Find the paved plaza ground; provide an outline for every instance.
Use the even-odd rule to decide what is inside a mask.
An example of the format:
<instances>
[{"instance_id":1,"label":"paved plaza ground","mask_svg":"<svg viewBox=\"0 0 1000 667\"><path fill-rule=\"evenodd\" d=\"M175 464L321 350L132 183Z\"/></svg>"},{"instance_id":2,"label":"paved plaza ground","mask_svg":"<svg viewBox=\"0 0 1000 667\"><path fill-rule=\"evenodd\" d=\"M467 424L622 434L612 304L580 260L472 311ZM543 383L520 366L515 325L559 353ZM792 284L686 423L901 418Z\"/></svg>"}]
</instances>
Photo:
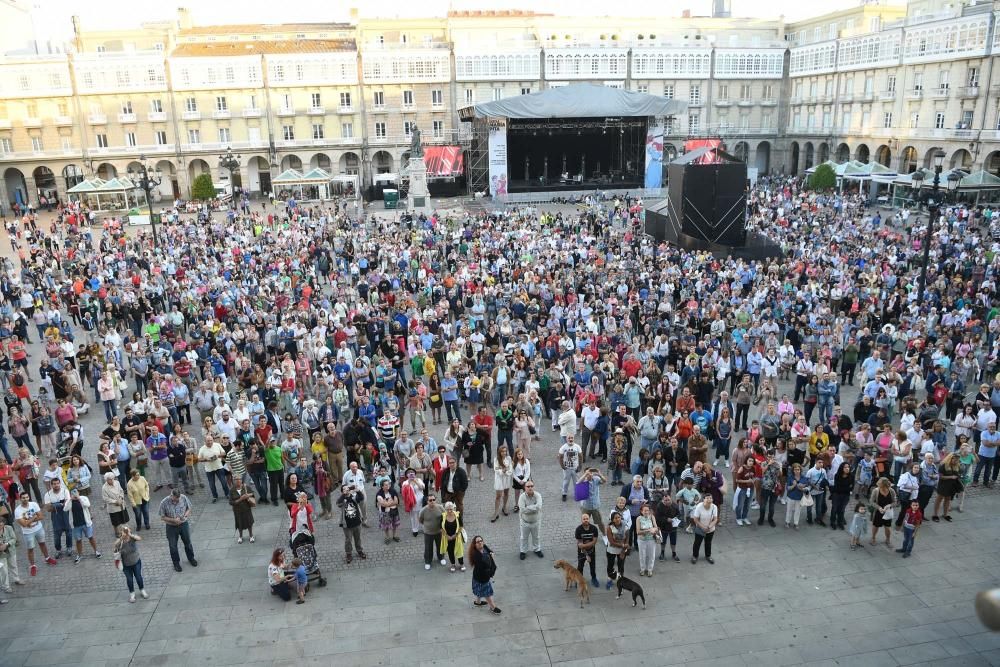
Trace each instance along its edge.
<instances>
[{"instance_id":1,"label":"paved plaza ground","mask_svg":"<svg viewBox=\"0 0 1000 667\"><path fill-rule=\"evenodd\" d=\"M1000 634L987 632L974 616L974 593L1000 584L1000 492L974 488L953 523L927 523L918 536L912 559L905 560L883 545L850 552L846 532L803 525L799 532L766 526L736 527L727 507L714 544L715 565L690 563L691 535L679 534L680 563L658 562L653 577L641 579L648 605L637 609L603 589L593 592L591 604L581 610L574 592L565 592L552 563L556 558L576 559L572 532L580 520L574 502L560 502L555 436L546 421L532 450L533 475L544 500L541 537L546 558L518 559L516 515L491 523L493 496L491 470L485 482L472 481L466 497L466 525L470 535L482 534L497 554L496 599L503 612L499 618L471 605L471 572L451 574L437 564L427 573L422 566L422 537L412 538L403 526L401 543L385 547L376 528L362 529L368 560L345 565L342 534L335 521L318 521L318 552L330 585L313 589L305 605L286 603L268 593L265 567L274 546L287 546L287 514L269 505L256 510L256 544L235 544L231 511L224 502L212 505L206 489L193 494L192 534L199 567L176 573L171 569L162 522L156 519L140 545L150 599L129 604L124 579L111 562L112 531L98 496L93 512L104 559L86 558L77 566L65 558L55 567L41 566L37 577L29 578L22 544L18 559L27 587L17 587L0 611L0 666L333 664L339 667L382 665L472 666L725 665L849 665L853 667L908 665L1000 665ZM94 462L103 413L86 416L87 459ZM618 490L608 485L601 490L605 515ZM637 580L637 555L627 562L627 574ZM857 391L844 389L845 411ZM604 555L599 548L598 570L603 582ZM164 491L151 501L152 515ZM431 434L440 439L443 427L435 426Z\"/></svg>"}]
</instances>

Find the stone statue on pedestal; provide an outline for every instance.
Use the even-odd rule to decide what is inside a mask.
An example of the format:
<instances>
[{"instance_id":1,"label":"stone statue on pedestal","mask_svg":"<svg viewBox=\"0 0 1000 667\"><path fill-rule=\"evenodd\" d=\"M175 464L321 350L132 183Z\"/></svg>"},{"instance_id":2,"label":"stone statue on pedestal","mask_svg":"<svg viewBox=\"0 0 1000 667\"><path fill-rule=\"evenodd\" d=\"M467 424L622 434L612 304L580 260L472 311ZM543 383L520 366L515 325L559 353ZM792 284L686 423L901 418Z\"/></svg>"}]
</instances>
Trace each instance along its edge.
<instances>
[{"instance_id":1,"label":"stone statue on pedestal","mask_svg":"<svg viewBox=\"0 0 1000 667\"><path fill-rule=\"evenodd\" d=\"M411 129L411 135L410 158L423 158L423 147L421 141L421 133L417 125L414 124Z\"/></svg>"}]
</instances>

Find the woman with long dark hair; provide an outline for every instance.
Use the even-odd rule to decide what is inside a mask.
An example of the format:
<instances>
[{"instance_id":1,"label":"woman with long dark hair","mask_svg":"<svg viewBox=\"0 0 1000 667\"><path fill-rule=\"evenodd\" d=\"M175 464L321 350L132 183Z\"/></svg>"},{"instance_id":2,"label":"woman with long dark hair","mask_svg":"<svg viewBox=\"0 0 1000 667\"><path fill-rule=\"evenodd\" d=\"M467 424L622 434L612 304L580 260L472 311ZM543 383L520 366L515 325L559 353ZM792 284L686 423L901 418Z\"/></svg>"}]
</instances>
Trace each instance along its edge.
<instances>
[{"instance_id":1,"label":"woman with long dark hair","mask_svg":"<svg viewBox=\"0 0 1000 667\"><path fill-rule=\"evenodd\" d=\"M496 566L492 550L487 546L481 536L477 535L471 540L470 551L470 559L473 567L472 578L472 589L475 599L473 604L478 607L488 605L492 613L499 615L502 611L495 605L492 579L496 571Z\"/></svg>"}]
</instances>

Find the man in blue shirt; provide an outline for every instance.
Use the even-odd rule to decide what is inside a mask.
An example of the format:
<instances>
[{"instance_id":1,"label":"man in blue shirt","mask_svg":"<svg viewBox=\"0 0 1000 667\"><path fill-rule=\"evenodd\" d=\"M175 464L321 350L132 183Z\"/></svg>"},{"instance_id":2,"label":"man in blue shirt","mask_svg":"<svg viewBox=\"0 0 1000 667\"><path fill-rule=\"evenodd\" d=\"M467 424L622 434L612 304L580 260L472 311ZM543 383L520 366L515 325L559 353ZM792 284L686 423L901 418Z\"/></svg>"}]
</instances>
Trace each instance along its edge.
<instances>
[{"instance_id":1,"label":"man in blue shirt","mask_svg":"<svg viewBox=\"0 0 1000 667\"><path fill-rule=\"evenodd\" d=\"M458 381L453 375L450 370L446 370L443 378L441 384L442 397L445 404L447 419L455 419L461 422L461 418L458 393Z\"/></svg>"}]
</instances>

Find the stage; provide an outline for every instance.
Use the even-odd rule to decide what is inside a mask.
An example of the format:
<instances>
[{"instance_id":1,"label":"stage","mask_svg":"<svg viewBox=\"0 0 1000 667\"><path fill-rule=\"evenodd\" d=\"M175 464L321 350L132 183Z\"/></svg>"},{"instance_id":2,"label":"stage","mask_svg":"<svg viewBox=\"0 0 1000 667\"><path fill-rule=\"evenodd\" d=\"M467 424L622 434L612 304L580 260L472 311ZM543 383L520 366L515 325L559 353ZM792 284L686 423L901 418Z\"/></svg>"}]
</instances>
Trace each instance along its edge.
<instances>
[{"instance_id":1,"label":"stage","mask_svg":"<svg viewBox=\"0 0 1000 667\"><path fill-rule=\"evenodd\" d=\"M672 117L686 111L687 102L593 84L575 84L550 88L533 94L510 97L459 109L459 118L472 124L469 152L469 186L473 193L498 197L521 193L560 192L602 189L662 188L663 129Z\"/></svg>"},{"instance_id":2,"label":"stage","mask_svg":"<svg viewBox=\"0 0 1000 667\"><path fill-rule=\"evenodd\" d=\"M538 179L531 182L513 180L509 182L508 193L561 192L578 191L583 190L588 191L613 189L618 190L640 189L644 186L642 180L640 176L632 180L627 180L612 182L605 180L598 180L542 182Z\"/></svg>"},{"instance_id":3,"label":"stage","mask_svg":"<svg viewBox=\"0 0 1000 667\"><path fill-rule=\"evenodd\" d=\"M643 183L643 163L647 118L592 118L510 119L507 126L508 192L537 191L541 189L586 189L590 187L637 187Z\"/></svg>"}]
</instances>

